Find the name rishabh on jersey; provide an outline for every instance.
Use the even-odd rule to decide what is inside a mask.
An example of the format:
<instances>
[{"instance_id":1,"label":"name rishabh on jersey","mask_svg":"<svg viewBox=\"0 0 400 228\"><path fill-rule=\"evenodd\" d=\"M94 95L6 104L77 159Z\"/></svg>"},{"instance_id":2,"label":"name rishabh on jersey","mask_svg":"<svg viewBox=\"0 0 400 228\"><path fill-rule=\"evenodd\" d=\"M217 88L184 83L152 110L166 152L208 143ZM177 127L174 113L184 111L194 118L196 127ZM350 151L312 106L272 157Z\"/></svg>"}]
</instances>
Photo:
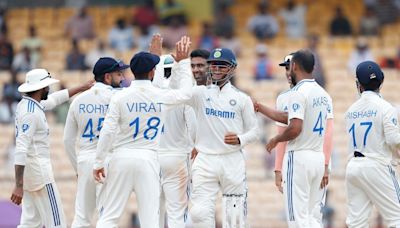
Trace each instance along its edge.
<instances>
[{"instance_id":1,"label":"name rishabh on jersey","mask_svg":"<svg viewBox=\"0 0 400 228\"><path fill-rule=\"evenodd\" d=\"M294 118L303 119L303 126L300 135L295 139L288 142L287 151L291 151L310 150L319 152L323 152L324 131L325 133L327 119L333 118L333 109L332 100L328 93L312 79L304 79L291 89L290 94L290 99L288 107L289 117L289 121Z\"/></svg>"},{"instance_id":2,"label":"name rishabh on jersey","mask_svg":"<svg viewBox=\"0 0 400 228\"><path fill-rule=\"evenodd\" d=\"M366 91L361 94L361 98L352 105L347 111L345 115L346 125L346 129L351 139L348 145L350 153L349 156L352 157L355 151L360 152L365 156L377 159L387 164L389 164L393 158L393 152L395 149L391 146L400 144L400 138L397 113L395 108L391 104L386 101L377 93L369 91Z\"/></svg>"}]
</instances>

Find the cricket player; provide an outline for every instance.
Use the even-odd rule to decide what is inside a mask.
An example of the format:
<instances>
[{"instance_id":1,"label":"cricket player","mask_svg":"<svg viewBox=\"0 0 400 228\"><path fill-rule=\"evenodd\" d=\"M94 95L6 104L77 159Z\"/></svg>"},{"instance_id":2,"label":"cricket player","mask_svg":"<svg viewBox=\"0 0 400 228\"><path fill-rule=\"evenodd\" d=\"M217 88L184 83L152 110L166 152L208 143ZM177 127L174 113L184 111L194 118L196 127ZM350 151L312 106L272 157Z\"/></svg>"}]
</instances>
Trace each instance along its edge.
<instances>
[{"instance_id":1,"label":"cricket player","mask_svg":"<svg viewBox=\"0 0 400 228\"><path fill-rule=\"evenodd\" d=\"M347 166L345 179L347 194L347 199L348 213L346 221L347 226L351 228L356 227L367 227L371 212L372 206L374 204L385 221L388 227L400 227L400 188L396 170L391 163L393 159L393 153L400 149L400 134L396 109L381 97L379 93L381 87L384 80L384 74L376 63L371 61L366 61L359 64L356 69L356 81L357 89L361 96L357 101L350 106L345 115L346 127L349 138L349 146L350 158Z\"/></svg>"},{"instance_id":2,"label":"cricket player","mask_svg":"<svg viewBox=\"0 0 400 228\"><path fill-rule=\"evenodd\" d=\"M281 123L285 123L289 122L287 128L281 133L270 140L266 146L267 151L270 152L275 148L278 143L288 141L282 169L284 174L283 179L283 191L285 199L286 213L289 227L322 227L321 210L324 198L321 188L321 179L325 186L328 180L324 176L328 171L328 167L325 162L326 158L323 152L325 133L327 126L327 119L332 119L333 115L332 100L325 90L316 83L312 76L312 72L314 67L314 56L309 50L299 50L293 54L290 64L290 79L294 86L290 92L289 98L288 113L275 111L260 105L260 111L272 119Z\"/></svg>"},{"instance_id":3,"label":"cricket player","mask_svg":"<svg viewBox=\"0 0 400 228\"><path fill-rule=\"evenodd\" d=\"M191 52L190 56L191 60L191 67L194 79L195 79L196 83L198 86L210 84L208 83L208 76L207 71L208 69L207 60L210 54L210 52L204 49L196 49Z\"/></svg>"},{"instance_id":4,"label":"cricket player","mask_svg":"<svg viewBox=\"0 0 400 228\"><path fill-rule=\"evenodd\" d=\"M237 65L236 58L231 50L223 48L217 48L212 51L207 61L209 70L208 76L212 84L208 86L194 86L193 91L193 96L188 103L194 108L198 125L196 137L195 149L199 152L192 166L192 185L193 189L191 197L192 207L190 212L194 227L200 227L204 228L215 227L215 205L219 189L223 195L225 222L229 217L229 221L234 220L239 221L239 227L245 226L247 211L247 192L245 166L245 160L241 151L242 147L257 139L259 132L257 127L255 114L251 98L231 85L230 80L233 76Z\"/></svg>"},{"instance_id":5,"label":"cricket player","mask_svg":"<svg viewBox=\"0 0 400 228\"><path fill-rule=\"evenodd\" d=\"M120 86L123 79L123 71L129 67L122 62L109 57L103 57L98 60L94 67L93 72L96 83L91 89L77 96L70 106L64 130L64 141L65 149L78 178L77 191L75 205L75 216L72 224L72 228L87 228L91 227L91 220L96 207L96 183L93 178L93 167L95 158L98 139L109 104L111 98ZM79 152L77 155L76 146Z\"/></svg>"},{"instance_id":6,"label":"cricket player","mask_svg":"<svg viewBox=\"0 0 400 228\"><path fill-rule=\"evenodd\" d=\"M99 219L97 223L97 228L117 227L118 221L124 210L132 191L135 191L138 202L138 213L141 226L148 228L159 228L160 176L161 172L157 153L159 138L161 134L165 111L191 98L192 79L189 64L189 55L190 39L183 36L176 46L175 60L180 66L180 72L171 75L171 81L176 80L180 82L181 89L177 90L160 89L153 86L151 80L154 76L156 66L160 60L158 56L147 52L140 52L133 57L130 63L130 67L136 80L131 83L130 87L123 90L114 95L110 103L109 110L104 121L97 148L96 159L93 172L96 180L104 183L100 196L101 200L100 205ZM113 145L113 154L108 167L108 172L104 173L104 161L106 155L110 150ZM120 129L117 134L116 128Z\"/></svg>"},{"instance_id":7,"label":"cricket player","mask_svg":"<svg viewBox=\"0 0 400 228\"><path fill-rule=\"evenodd\" d=\"M50 159L49 142L49 128L44 111L50 110L60 104L69 100L69 98L77 93L90 88L91 82L72 89L55 92L48 96L49 90L49 86L60 81L54 79L46 69L33 69L26 74L26 81L18 89L18 91L26 94L17 106L15 124L16 130L15 171L16 184L11 197L12 202L18 205L22 204L22 213L19 228L62 227L67 227L64 214L61 199L54 178Z\"/></svg>"},{"instance_id":8,"label":"cricket player","mask_svg":"<svg viewBox=\"0 0 400 228\"><path fill-rule=\"evenodd\" d=\"M160 218L160 228L164 228L165 212L167 215L168 227L175 228L184 228L187 216L189 195L190 168L189 155L193 148L196 130L196 121L193 109L187 105L181 104L166 112L166 116L161 133L158 154L162 174L161 183ZM171 55L164 55L160 57L160 62L157 66L155 75L152 83L157 87L166 89L175 87L170 84L170 80L171 74L175 74L180 72L179 67L187 67L186 71L190 71L190 65L185 65L181 66L177 64Z\"/></svg>"},{"instance_id":9,"label":"cricket player","mask_svg":"<svg viewBox=\"0 0 400 228\"><path fill-rule=\"evenodd\" d=\"M325 188L329 181L329 167L332 149L333 133L333 119L329 118L327 121L327 126L325 132L324 144L325 166L325 172L324 176L321 181L321 194L325 197ZM286 149L286 142L282 142L277 144L276 148L275 171L275 183L279 191L283 193L282 182L282 172L281 174L283 159ZM282 92L277 98L276 103L276 108L278 111L287 112L290 95L290 90ZM285 72L290 88L292 88L293 84L290 77L290 61L294 53L292 53L285 57L283 62L278 65L284 67L285 67L286 72ZM278 134L282 133L286 129L287 125L279 122L276 122ZM317 209L318 211L322 205L317 205ZM318 220L322 220L321 214ZM322 203L324 204L325 200L323 198Z\"/></svg>"}]
</instances>

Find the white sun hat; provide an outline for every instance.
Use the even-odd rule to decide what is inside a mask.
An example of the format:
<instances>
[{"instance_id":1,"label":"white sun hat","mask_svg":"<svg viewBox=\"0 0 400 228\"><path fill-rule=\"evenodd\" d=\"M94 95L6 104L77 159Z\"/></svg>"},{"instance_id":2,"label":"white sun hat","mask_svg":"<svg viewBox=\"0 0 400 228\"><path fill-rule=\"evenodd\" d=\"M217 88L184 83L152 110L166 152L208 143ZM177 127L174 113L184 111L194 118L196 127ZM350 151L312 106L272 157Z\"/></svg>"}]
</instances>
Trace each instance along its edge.
<instances>
[{"instance_id":1,"label":"white sun hat","mask_svg":"<svg viewBox=\"0 0 400 228\"><path fill-rule=\"evenodd\" d=\"M18 91L22 93L32 92L35 91L39 90L48 86L59 82L59 80L51 78L50 74L47 70L43 69L34 69L26 73L26 79L25 83L24 83L18 87Z\"/></svg>"}]
</instances>

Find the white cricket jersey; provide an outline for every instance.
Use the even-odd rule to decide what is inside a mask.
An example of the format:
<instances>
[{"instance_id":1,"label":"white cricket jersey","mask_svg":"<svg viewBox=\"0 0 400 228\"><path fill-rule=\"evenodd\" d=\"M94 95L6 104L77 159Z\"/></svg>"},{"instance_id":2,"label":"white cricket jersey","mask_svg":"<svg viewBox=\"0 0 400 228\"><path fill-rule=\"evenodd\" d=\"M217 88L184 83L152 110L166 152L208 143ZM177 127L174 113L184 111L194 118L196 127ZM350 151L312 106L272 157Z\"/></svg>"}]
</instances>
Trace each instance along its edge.
<instances>
[{"instance_id":1,"label":"white cricket jersey","mask_svg":"<svg viewBox=\"0 0 400 228\"><path fill-rule=\"evenodd\" d=\"M184 104L180 104L166 112L162 128L158 152L161 153L190 153L194 146L194 142L196 131L196 120L194 111L192 107ZM172 88L177 88L177 86L170 83L171 80L164 77L164 70L161 61L156 68L157 69L153 80L153 85L157 87L165 89ZM190 65L180 65L175 62L172 67L171 75L174 74L179 73L179 67L187 67L187 70L191 70Z\"/></svg>"},{"instance_id":2,"label":"white cricket jersey","mask_svg":"<svg viewBox=\"0 0 400 228\"><path fill-rule=\"evenodd\" d=\"M112 144L114 147L114 151L118 151L123 150L127 151L132 150L150 150L157 151L159 144L159 138L161 134L164 116L167 110L190 99L192 95L191 86L192 88L191 71L186 67L180 67L180 72L171 76L179 81L183 89L173 90L161 89L153 86L150 80L133 80L130 86L114 95L110 102L109 109L104 122L97 148L96 162L93 168L98 169L103 167L106 154L110 151ZM190 59L179 61L180 65L190 64ZM117 139L113 145L114 137ZM117 132L118 126L120 130Z\"/></svg>"},{"instance_id":3,"label":"white cricket jersey","mask_svg":"<svg viewBox=\"0 0 400 228\"><path fill-rule=\"evenodd\" d=\"M49 128L44 111L50 110L69 99L69 95L68 90L60 90L62 91L55 92L48 96L48 100L42 100L40 103L29 97L24 96L22 100L18 103L17 107L15 120L16 134L15 165L20 165L25 166L24 173L23 184L24 190L31 191L35 191L43 188L46 184L54 182L53 173L50 158L49 141Z\"/></svg>"},{"instance_id":4,"label":"white cricket jersey","mask_svg":"<svg viewBox=\"0 0 400 228\"><path fill-rule=\"evenodd\" d=\"M197 126L195 149L201 153L212 154L224 154L239 151L244 146L258 139L259 132L256 117L254 110L252 101L250 97L236 88L229 82L220 89L217 85L203 86L197 86L193 87L193 96L189 103L194 109L196 114ZM241 145L229 145L224 142L224 136L229 132L236 133L240 140Z\"/></svg>"},{"instance_id":5,"label":"white cricket jersey","mask_svg":"<svg viewBox=\"0 0 400 228\"><path fill-rule=\"evenodd\" d=\"M366 91L361 94L360 99L353 103L347 111L345 116L346 124L346 128L349 138L349 148L350 156L353 156L354 151L360 152L365 156L380 160L389 165L394 152L400 147L400 135L398 123L398 118L396 110L391 104L386 101L377 93L370 91Z\"/></svg>"},{"instance_id":6,"label":"white cricket jersey","mask_svg":"<svg viewBox=\"0 0 400 228\"><path fill-rule=\"evenodd\" d=\"M92 157L94 159L100 132L111 98L115 92L120 90L114 89L108 85L97 82L92 88L82 93L75 98L71 104L69 109L64 131L64 143L67 154L76 172L77 172L77 164L81 161ZM79 152L78 157L76 153L76 145Z\"/></svg>"},{"instance_id":7,"label":"white cricket jersey","mask_svg":"<svg viewBox=\"0 0 400 228\"><path fill-rule=\"evenodd\" d=\"M276 109L279 110L277 111L288 112L288 107L290 95L290 89L288 90L283 92L279 94L279 95L276 100ZM276 122L276 125L279 126L285 127L288 125L278 122Z\"/></svg>"},{"instance_id":8,"label":"white cricket jersey","mask_svg":"<svg viewBox=\"0 0 400 228\"><path fill-rule=\"evenodd\" d=\"M295 139L289 141L287 147L287 151L294 151L309 150L319 152L323 152L323 145L327 119L333 118L333 109L332 100L328 93L312 79L303 79L296 86L291 89L288 108L289 121L294 118L303 120L302 131Z\"/></svg>"}]
</instances>

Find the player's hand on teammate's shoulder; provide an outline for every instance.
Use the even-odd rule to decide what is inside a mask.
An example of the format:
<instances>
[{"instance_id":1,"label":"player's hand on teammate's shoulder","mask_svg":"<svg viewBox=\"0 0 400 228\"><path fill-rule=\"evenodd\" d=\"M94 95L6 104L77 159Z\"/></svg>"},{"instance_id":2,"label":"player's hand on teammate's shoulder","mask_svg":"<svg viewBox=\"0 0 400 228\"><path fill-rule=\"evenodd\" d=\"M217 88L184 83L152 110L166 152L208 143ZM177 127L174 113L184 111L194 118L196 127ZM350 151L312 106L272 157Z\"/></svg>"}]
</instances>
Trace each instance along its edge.
<instances>
[{"instance_id":1,"label":"player's hand on teammate's shoulder","mask_svg":"<svg viewBox=\"0 0 400 228\"><path fill-rule=\"evenodd\" d=\"M278 189L281 193L283 193L282 180L282 175L281 171L277 170L275 170L275 184Z\"/></svg>"},{"instance_id":2,"label":"player's hand on teammate's shoulder","mask_svg":"<svg viewBox=\"0 0 400 228\"><path fill-rule=\"evenodd\" d=\"M85 91L89 89L94 86L95 82L95 81L96 80L92 79L88 81L81 86L81 92Z\"/></svg>"},{"instance_id":3,"label":"player's hand on teammate's shoulder","mask_svg":"<svg viewBox=\"0 0 400 228\"><path fill-rule=\"evenodd\" d=\"M152 39L149 46L149 52L155 55L161 56L162 54L162 48L163 39L161 35L157 33L152 36Z\"/></svg>"},{"instance_id":4,"label":"player's hand on teammate's shoulder","mask_svg":"<svg viewBox=\"0 0 400 228\"><path fill-rule=\"evenodd\" d=\"M19 205L21 204L23 196L23 187L16 186L13 191L12 193L11 200L14 204Z\"/></svg>"},{"instance_id":5,"label":"player's hand on teammate's shoulder","mask_svg":"<svg viewBox=\"0 0 400 228\"><path fill-rule=\"evenodd\" d=\"M260 106L260 105L257 100L253 97L250 97L252 101L254 109L255 112L259 112Z\"/></svg>"},{"instance_id":6,"label":"player's hand on teammate's shoulder","mask_svg":"<svg viewBox=\"0 0 400 228\"><path fill-rule=\"evenodd\" d=\"M183 36L176 44L175 49L175 53L173 53L171 54L173 58L174 58L176 62L180 62L181 60L189 58L190 52L191 42L190 37L186 36Z\"/></svg>"},{"instance_id":7,"label":"player's hand on teammate's shoulder","mask_svg":"<svg viewBox=\"0 0 400 228\"><path fill-rule=\"evenodd\" d=\"M227 132L224 137L224 142L227 144L234 145L238 145L240 144L240 140L236 133L228 132Z\"/></svg>"}]
</instances>

